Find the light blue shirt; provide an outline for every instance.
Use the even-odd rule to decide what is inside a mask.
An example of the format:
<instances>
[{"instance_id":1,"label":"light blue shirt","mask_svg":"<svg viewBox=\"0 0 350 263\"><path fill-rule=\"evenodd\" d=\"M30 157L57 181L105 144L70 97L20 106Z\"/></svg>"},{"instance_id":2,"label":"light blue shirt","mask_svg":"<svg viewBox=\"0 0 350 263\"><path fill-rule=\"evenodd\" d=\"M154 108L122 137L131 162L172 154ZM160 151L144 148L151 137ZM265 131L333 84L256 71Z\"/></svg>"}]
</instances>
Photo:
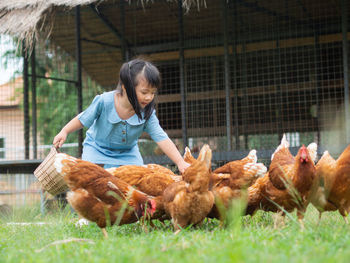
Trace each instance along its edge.
<instances>
[{"instance_id":1,"label":"light blue shirt","mask_svg":"<svg viewBox=\"0 0 350 263\"><path fill-rule=\"evenodd\" d=\"M169 137L161 127L154 110L147 122L145 119L139 120L138 116L135 114L126 120L122 120L115 109L114 98L116 90L104 93L95 97L93 101L87 109L78 115L80 121L88 130L83 145L83 150L82 159L99 164L105 164L105 168L108 167L132 164L137 165L143 165L143 160L137 144L139 138L143 132L147 132L155 142L163 141ZM143 111L141 116L144 117Z\"/></svg>"}]
</instances>

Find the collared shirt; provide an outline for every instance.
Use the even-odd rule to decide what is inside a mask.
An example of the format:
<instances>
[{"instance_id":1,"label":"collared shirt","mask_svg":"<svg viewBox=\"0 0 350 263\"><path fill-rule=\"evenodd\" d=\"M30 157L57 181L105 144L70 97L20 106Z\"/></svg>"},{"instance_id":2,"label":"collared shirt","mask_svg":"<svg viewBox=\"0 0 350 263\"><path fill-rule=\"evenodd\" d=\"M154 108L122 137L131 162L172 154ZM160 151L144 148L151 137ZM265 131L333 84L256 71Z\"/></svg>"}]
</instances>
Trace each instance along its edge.
<instances>
[{"instance_id":1,"label":"collared shirt","mask_svg":"<svg viewBox=\"0 0 350 263\"><path fill-rule=\"evenodd\" d=\"M140 165L144 163L138 147L137 141L143 132L147 132L155 142L163 141L169 137L161 127L154 110L147 122L145 119L140 120L136 114L125 120L120 118L115 108L114 98L116 90L104 93L95 97L93 101L87 109L78 115L80 121L88 130L83 145L83 152L82 159L95 163L108 165L109 167L115 165L115 166L131 164ZM144 117L143 111L141 116Z\"/></svg>"}]
</instances>

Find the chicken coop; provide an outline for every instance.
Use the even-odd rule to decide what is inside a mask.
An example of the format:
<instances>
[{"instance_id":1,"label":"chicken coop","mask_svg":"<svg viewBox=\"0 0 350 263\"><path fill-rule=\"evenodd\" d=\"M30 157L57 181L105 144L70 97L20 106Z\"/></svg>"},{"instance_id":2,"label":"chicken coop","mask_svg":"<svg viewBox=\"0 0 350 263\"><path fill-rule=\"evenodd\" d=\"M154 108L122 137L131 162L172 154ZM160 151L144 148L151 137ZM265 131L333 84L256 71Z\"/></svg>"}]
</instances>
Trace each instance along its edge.
<instances>
[{"instance_id":1,"label":"chicken coop","mask_svg":"<svg viewBox=\"0 0 350 263\"><path fill-rule=\"evenodd\" d=\"M345 0L334 1L324 0L259 0L135 1L115 0L95 1L91 0L67 1L47 1L10 1L0 4L0 32L13 36L17 53L16 64L19 59L23 64L20 74L9 82L0 86L1 106L0 146L1 172L6 173L31 172L40 162L50 148L53 138L69 120L88 106L96 94L115 89L118 82L118 73L122 63L134 57L141 56L150 60L159 68L162 76L162 86L157 95L157 114L161 125L182 153L187 145L195 155L203 144L209 144L213 152L213 166L241 158L251 149L256 149L260 160L268 165L272 153L285 132L293 150L314 141L318 143L319 151L328 150L336 155L341 152L350 141L349 80L348 60L349 18L349 3ZM172 164L145 133L139 143L145 163ZM79 157L84 136L84 130L70 135L63 151Z\"/></svg>"}]
</instances>

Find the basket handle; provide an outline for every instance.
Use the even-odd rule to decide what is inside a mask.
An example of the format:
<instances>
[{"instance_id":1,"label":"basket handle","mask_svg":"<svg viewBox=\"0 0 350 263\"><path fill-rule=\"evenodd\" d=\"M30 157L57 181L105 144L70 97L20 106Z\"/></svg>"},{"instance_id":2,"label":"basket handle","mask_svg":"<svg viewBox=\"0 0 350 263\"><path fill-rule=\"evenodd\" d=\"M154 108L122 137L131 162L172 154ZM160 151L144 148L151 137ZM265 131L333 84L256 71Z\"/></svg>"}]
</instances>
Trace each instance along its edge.
<instances>
[{"instance_id":1,"label":"basket handle","mask_svg":"<svg viewBox=\"0 0 350 263\"><path fill-rule=\"evenodd\" d=\"M53 146L51 147L55 149L57 153L58 153L62 152L60 150L59 151L60 147L56 147L55 145L51 145Z\"/></svg>"}]
</instances>

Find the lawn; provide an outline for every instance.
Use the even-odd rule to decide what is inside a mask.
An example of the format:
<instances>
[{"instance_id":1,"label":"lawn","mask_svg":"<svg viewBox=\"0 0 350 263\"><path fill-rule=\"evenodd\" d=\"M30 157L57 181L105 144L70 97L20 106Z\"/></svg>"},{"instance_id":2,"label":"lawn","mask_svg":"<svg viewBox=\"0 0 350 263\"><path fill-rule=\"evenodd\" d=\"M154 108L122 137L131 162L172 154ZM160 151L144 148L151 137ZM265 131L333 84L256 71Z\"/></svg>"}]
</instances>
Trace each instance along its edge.
<instances>
[{"instance_id":1,"label":"lawn","mask_svg":"<svg viewBox=\"0 0 350 263\"><path fill-rule=\"evenodd\" d=\"M60 212L42 215L38 208L28 208L19 210L9 217L0 219L0 262L128 262L250 262L349 262L350 254L350 226L346 225L342 217L336 212L324 213L319 225L317 224L318 218L318 213L311 205L307 211L305 219L305 229L301 230L294 213L285 219L285 225L274 229L273 214L259 211L253 218L249 216L242 217L233 211L233 215L228 226L220 228L219 221L215 220L205 221L201 228L190 228L182 230L179 234L174 235L168 221L165 227L156 221L156 227L151 229L146 233L139 223L108 228L109 238L104 240L101 230L94 224L78 228L74 224L77 220L76 215L71 213L68 208ZM46 224L38 224L20 225L15 222L43 222ZM61 240L72 241L65 243Z\"/></svg>"}]
</instances>

